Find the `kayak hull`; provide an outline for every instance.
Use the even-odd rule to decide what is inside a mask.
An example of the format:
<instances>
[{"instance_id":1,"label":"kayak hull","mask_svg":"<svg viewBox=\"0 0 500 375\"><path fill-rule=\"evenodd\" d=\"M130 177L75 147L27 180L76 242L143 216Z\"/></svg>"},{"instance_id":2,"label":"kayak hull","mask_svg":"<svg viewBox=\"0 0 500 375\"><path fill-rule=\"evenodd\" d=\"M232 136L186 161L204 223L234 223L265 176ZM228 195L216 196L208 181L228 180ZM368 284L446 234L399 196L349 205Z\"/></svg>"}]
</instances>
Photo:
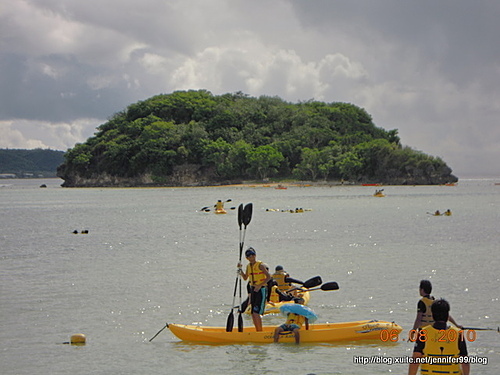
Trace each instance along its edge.
<instances>
[{"instance_id":1,"label":"kayak hull","mask_svg":"<svg viewBox=\"0 0 500 375\"><path fill-rule=\"evenodd\" d=\"M338 323L310 324L308 331L303 327L300 331L300 339L301 343L318 343L348 341L369 340L381 340L388 335L381 335L382 330L387 330L387 334L397 338L403 327L393 322L370 320L359 321ZM243 332L238 332L236 328L231 332L226 332L225 327L211 327L191 325L173 324L169 324L168 326L172 333L180 339L184 341L214 343L272 343L276 326L263 326L263 331L257 333L254 327L244 327ZM280 342L287 342L294 343L295 339L293 333L280 335Z\"/></svg>"}]
</instances>

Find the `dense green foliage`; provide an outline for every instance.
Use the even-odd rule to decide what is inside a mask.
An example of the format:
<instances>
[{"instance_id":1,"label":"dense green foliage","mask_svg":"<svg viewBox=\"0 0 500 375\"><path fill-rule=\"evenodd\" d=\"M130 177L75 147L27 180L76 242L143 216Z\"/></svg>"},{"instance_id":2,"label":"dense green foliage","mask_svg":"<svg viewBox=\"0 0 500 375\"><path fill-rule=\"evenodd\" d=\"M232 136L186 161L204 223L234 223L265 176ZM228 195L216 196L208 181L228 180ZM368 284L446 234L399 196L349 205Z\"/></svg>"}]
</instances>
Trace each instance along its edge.
<instances>
[{"instance_id":1,"label":"dense green foliage","mask_svg":"<svg viewBox=\"0 0 500 375\"><path fill-rule=\"evenodd\" d=\"M239 93L216 96L205 90L183 91L160 95L129 105L126 110L116 114L97 129L95 136L69 150L65 156L65 164L60 167L58 173L71 187L77 179L91 179L103 175L132 179L147 174L157 183L169 183L169 177L181 166L195 165L209 181L234 181L243 179L292 178L307 180L329 179L389 181L419 174L426 178L434 173L450 175L451 171L442 160L402 146L396 130L387 131L374 125L370 115L364 110L352 104L311 101L293 104L276 97L263 96L256 98Z\"/></svg>"},{"instance_id":2,"label":"dense green foliage","mask_svg":"<svg viewBox=\"0 0 500 375\"><path fill-rule=\"evenodd\" d=\"M35 149L31 150L21 149L0 149L0 173L5 174L14 174L18 177L55 177L57 168L64 160L64 152L47 149Z\"/></svg>"}]
</instances>

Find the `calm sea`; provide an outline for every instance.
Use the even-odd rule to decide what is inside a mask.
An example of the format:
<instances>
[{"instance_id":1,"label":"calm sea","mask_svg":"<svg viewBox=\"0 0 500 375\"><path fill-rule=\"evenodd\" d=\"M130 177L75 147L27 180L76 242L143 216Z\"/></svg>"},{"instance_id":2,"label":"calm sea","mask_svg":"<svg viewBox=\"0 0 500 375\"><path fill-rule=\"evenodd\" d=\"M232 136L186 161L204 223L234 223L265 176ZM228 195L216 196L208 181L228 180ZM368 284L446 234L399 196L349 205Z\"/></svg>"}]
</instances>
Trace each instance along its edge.
<instances>
[{"instance_id":1,"label":"calm sea","mask_svg":"<svg viewBox=\"0 0 500 375\"><path fill-rule=\"evenodd\" d=\"M405 340L415 320L419 280L430 279L434 285L433 295L449 300L455 320L468 327L500 327L500 225L500 180L461 180L457 186L385 186L386 198L373 198L374 187L350 186L326 187L290 187L286 190L261 187L89 189L60 188L61 179L44 180L0 180L0 374L7 374L258 374L406 374L407 364L355 364L353 358L363 356L410 357L413 345ZM169 322L224 326L232 300L239 240L236 210L230 208L249 201L254 204L254 215L246 231L245 246L257 248L258 257L273 268L281 264L293 277L304 280L319 274L325 281L338 281L339 291L314 291L310 303L322 322L374 319L395 321L405 328L398 342L387 346L382 342L309 345L201 345L181 342L166 329L150 343L149 339ZM473 364L471 374L500 374L500 334L494 331L478 331L474 340L467 342L470 354L488 359L487 365ZM218 199L227 200L228 215L199 212L201 207L213 205ZM87 335L86 346L63 345L75 332ZM298 207L310 210L303 213L270 212L265 209L294 209ZM265 316L265 324L279 325L284 317ZM436 210L452 210L452 216L430 216Z\"/></svg>"}]
</instances>

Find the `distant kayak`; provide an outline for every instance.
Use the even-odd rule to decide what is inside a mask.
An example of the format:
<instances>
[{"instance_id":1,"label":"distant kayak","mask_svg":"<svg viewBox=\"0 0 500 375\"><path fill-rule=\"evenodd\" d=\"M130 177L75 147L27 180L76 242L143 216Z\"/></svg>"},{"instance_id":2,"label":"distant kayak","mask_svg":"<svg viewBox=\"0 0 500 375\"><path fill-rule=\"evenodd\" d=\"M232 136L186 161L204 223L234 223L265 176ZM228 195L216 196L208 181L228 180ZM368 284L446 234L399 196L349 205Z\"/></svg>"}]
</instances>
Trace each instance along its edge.
<instances>
[{"instance_id":1,"label":"distant kayak","mask_svg":"<svg viewBox=\"0 0 500 375\"><path fill-rule=\"evenodd\" d=\"M450 211L449 209L442 213L438 210L437 209L434 213L430 212L427 212L427 214L434 216L451 216L452 214L451 209Z\"/></svg>"},{"instance_id":2,"label":"distant kayak","mask_svg":"<svg viewBox=\"0 0 500 375\"><path fill-rule=\"evenodd\" d=\"M268 208L264 210L267 212L279 212L296 213L300 213L314 211L311 209L298 208L294 209L278 209Z\"/></svg>"}]
</instances>

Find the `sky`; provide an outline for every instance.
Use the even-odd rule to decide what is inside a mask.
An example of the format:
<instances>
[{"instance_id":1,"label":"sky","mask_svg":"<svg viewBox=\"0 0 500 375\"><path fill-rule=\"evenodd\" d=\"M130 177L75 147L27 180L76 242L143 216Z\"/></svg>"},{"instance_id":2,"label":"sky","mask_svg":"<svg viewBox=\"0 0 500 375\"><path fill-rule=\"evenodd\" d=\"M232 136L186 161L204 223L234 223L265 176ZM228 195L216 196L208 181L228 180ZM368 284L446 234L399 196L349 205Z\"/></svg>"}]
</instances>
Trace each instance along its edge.
<instances>
[{"instance_id":1,"label":"sky","mask_svg":"<svg viewBox=\"0 0 500 375\"><path fill-rule=\"evenodd\" d=\"M47 148L64 151L94 135L96 127L131 104L158 94L191 89L205 89L216 95L240 91L251 96L276 96L291 102L314 100L355 104L370 113L376 126L389 130L397 129L403 145L443 159L459 178L500 177L500 1L492 0L114 0L0 0L0 148Z\"/></svg>"}]
</instances>

